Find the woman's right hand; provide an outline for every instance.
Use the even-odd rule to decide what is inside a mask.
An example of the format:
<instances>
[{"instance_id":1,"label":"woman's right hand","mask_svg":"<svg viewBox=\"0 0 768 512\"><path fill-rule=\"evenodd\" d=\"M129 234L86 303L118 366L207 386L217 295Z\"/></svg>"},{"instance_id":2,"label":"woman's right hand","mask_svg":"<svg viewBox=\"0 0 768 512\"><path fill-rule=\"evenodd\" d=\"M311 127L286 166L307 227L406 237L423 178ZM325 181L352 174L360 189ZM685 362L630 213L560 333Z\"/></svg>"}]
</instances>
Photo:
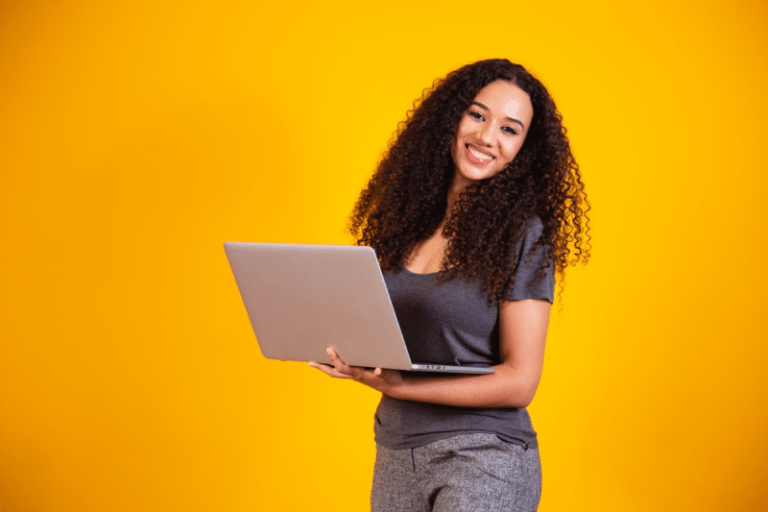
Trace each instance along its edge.
<instances>
[{"instance_id":1,"label":"woman's right hand","mask_svg":"<svg viewBox=\"0 0 768 512\"><path fill-rule=\"evenodd\" d=\"M310 362L309 365L334 378L351 379L366 385L385 394L389 394L399 387L405 385L405 380L400 371L396 370L379 368L371 369L360 367L346 365L339 357L333 348L329 347L326 351L332 363L331 365L322 363Z\"/></svg>"}]
</instances>

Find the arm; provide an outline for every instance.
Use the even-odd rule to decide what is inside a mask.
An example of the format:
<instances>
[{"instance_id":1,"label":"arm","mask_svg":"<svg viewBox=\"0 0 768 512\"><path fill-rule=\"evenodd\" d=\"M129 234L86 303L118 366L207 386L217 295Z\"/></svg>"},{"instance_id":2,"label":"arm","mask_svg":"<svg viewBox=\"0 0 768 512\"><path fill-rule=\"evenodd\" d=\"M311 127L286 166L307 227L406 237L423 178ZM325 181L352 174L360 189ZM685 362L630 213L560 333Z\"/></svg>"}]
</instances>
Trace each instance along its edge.
<instances>
[{"instance_id":1,"label":"arm","mask_svg":"<svg viewBox=\"0 0 768 512\"><path fill-rule=\"evenodd\" d=\"M371 370L345 365L331 348L328 352L334 366L309 363L315 367L334 377L353 379L394 398L447 405L469 407L526 407L533 398L541 376L550 303L544 300L529 299L518 301L502 301L499 308L500 322L500 351L501 363L495 366L493 374L470 376L458 375L415 378L394 370L377 369Z\"/></svg>"}]
</instances>

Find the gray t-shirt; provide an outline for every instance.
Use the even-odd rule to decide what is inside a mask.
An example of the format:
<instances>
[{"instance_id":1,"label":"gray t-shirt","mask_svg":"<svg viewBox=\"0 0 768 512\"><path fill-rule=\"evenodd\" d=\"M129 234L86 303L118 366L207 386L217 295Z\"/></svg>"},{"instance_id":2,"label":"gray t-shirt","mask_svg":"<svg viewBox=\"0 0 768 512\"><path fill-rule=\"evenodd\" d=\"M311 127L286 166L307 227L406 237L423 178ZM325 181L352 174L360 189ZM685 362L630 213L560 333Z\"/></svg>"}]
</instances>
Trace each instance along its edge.
<instances>
[{"instance_id":1,"label":"gray t-shirt","mask_svg":"<svg viewBox=\"0 0 768 512\"><path fill-rule=\"evenodd\" d=\"M440 282L436 281L437 274L416 274L402 268L384 276L404 338L413 362L487 367L499 364L499 319L498 306L489 306L480 283L450 278ZM400 400L383 395L376 412L374 429L376 442L393 449L412 448L456 435L480 432L491 432L510 442L536 447L536 434L525 408L466 408ZM554 274L551 265L542 281L534 283L538 270L546 265L547 247L542 247L529 259L528 252L541 236L543 225L537 217L517 243L515 277L514 287L506 300L543 299L553 302ZM425 374L413 373L416 378Z\"/></svg>"}]
</instances>

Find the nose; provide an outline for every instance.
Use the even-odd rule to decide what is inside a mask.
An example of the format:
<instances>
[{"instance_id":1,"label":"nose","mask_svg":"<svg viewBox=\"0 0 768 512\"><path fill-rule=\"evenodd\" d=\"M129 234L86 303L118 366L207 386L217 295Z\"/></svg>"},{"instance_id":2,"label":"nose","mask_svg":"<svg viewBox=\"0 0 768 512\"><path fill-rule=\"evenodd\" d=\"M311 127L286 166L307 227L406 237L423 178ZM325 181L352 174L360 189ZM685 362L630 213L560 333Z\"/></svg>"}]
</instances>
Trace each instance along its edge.
<instances>
[{"instance_id":1,"label":"nose","mask_svg":"<svg viewBox=\"0 0 768 512\"><path fill-rule=\"evenodd\" d=\"M484 123L479 127L477 135L478 141L484 145L489 146L493 145L493 136L494 132L493 128L492 123Z\"/></svg>"}]
</instances>

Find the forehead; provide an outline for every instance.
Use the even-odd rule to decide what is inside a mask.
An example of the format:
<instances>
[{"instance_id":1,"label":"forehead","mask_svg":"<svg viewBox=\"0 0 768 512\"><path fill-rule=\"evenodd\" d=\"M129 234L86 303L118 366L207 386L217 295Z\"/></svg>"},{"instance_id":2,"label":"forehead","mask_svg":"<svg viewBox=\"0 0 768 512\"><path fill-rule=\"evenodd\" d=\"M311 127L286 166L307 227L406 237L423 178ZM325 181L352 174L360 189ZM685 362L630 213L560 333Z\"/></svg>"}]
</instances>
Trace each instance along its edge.
<instances>
[{"instance_id":1,"label":"forehead","mask_svg":"<svg viewBox=\"0 0 768 512\"><path fill-rule=\"evenodd\" d=\"M533 116L533 108L528 94L515 84L502 80L497 80L487 85L478 92L473 102L479 103L486 107L495 115L503 117L509 117L523 121L527 127Z\"/></svg>"}]
</instances>

